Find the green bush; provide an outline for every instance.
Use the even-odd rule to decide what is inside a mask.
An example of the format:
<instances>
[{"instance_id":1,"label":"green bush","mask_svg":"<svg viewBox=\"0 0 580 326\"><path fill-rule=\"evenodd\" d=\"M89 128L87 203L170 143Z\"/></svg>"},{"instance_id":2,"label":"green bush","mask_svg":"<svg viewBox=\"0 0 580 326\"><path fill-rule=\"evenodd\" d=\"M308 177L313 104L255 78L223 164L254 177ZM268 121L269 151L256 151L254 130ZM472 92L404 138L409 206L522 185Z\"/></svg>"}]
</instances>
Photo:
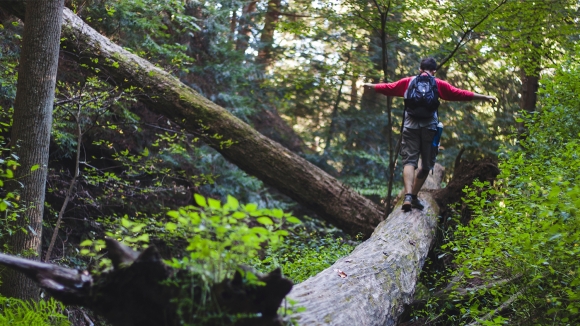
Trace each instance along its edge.
<instances>
[{"instance_id":1,"label":"green bush","mask_svg":"<svg viewBox=\"0 0 580 326\"><path fill-rule=\"evenodd\" d=\"M20 325L49 326L65 326L70 325L66 315L61 314L65 307L60 303L51 298L49 301L41 300L38 302L23 301L15 298L8 298L0 296L0 325Z\"/></svg>"},{"instance_id":2,"label":"green bush","mask_svg":"<svg viewBox=\"0 0 580 326\"><path fill-rule=\"evenodd\" d=\"M289 235L286 240L275 249L269 248L260 260L260 257L252 260L251 265L260 271L265 272L280 267L286 277L297 283L303 282L310 277L315 275L332 265L336 260L349 254L355 247L340 231L334 228L327 228L323 223L305 218L305 222L291 229Z\"/></svg>"},{"instance_id":3,"label":"green bush","mask_svg":"<svg viewBox=\"0 0 580 326\"><path fill-rule=\"evenodd\" d=\"M477 321L484 325L577 325L580 321L580 269L577 264L580 253L580 153L580 83L577 77L580 72L580 64L571 60L553 75L542 80L541 111L523 117L528 129L520 149L503 153L500 165L501 172L495 184L478 183L473 187L465 190L467 203L473 212L473 218L469 224L458 227L451 241L442 248L453 256L456 268L454 288L469 289L465 292L455 291L440 311L430 311L435 315L439 315L445 324L464 324Z\"/></svg>"}]
</instances>

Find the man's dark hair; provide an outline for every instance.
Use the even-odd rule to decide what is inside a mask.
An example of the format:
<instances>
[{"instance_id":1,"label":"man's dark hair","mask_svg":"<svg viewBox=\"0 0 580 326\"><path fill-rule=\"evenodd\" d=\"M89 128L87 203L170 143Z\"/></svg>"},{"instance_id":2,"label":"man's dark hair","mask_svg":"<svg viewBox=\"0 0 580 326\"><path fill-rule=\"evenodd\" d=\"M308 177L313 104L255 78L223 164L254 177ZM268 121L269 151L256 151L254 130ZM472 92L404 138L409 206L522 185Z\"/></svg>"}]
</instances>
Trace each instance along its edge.
<instances>
[{"instance_id":1,"label":"man's dark hair","mask_svg":"<svg viewBox=\"0 0 580 326\"><path fill-rule=\"evenodd\" d=\"M432 57L428 57L423 59L420 64L420 69L423 70L429 71L433 71L437 69L437 64L436 60Z\"/></svg>"}]
</instances>

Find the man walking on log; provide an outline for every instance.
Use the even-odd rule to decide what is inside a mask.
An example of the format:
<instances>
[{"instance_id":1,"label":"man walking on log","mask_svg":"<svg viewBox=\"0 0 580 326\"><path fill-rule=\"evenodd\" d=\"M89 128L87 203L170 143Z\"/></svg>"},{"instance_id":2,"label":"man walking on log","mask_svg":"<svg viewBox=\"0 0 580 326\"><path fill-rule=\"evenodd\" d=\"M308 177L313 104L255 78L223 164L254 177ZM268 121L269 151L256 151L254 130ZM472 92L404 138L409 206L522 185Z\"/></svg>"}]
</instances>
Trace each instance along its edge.
<instances>
[{"instance_id":1,"label":"man walking on log","mask_svg":"<svg viewBox=\"0 0 580 326\"><path fill-rule=\"evenodd\" d=\"M424 209L423 205L418 201L417 195L433 166L435 161L432 155L432 144L437 130L439 98L449 101L463 101L480 100L494 102L498 100L494 97L456 88L447 82L434 77L437 68L437 64L434 58L430 57L422 60L420 64L420 72L418 76L404 78L392 83L381 83L377 84L365 83L364 87L373 89L378 93L388 96L405 97L405 106L404 121L402 131L401 154L403 161L403 177L405 194L402 209L407 212L413 208ZM423 158L421 168L415 178L415 170L418 166L419 157Z\"/></svg>"}]
</instances>

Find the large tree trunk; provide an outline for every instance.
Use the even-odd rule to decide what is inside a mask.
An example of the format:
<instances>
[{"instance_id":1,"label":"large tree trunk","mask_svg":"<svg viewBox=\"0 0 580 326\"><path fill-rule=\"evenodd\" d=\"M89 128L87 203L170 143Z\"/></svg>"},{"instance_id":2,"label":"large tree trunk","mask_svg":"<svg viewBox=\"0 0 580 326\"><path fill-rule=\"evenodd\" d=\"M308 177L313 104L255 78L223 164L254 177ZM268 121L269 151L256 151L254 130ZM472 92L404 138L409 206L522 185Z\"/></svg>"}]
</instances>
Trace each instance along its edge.
<instances>
[{"instance_id":1,"label":"large tree trunk","mask_svg":"<svg viewBox=\"0 0 580 326\"><path fill-rule=\"evenodd\" d=\"M251 34L251 25L253 22L253 15L255 14L257 2L256 0L251 0L243 7L242 14L239 20L238 34L236 41L236 50L245 53L248 47Z\"/></svg>"},{"instance_id":2,"label":"large tree trunk","mask_svg":"<svg viewBox=\"0 0 580 326\"><path fill-rule=\"evenodd\" d=\"M269 0L263 28L261 34L260 43L259 47L260 47L257 59L257 63L263 65L263 69L266 70L270 64L272 59L272 55L274 38L274 34L279 17L281 2L280 0Z\"/></svg>"},{"instance_id":3,"label":"large tree trunk","mask_svg":"<svg viewBox=\"0 0 580 326\"><path fill-rule=\"evenodd\" d=\"M317 167L273 141L264 136L214 103L210 101L182 83L178 79L147 61L123 49L98 33L65 7L63 29L63 48L75 55L78 61L96 67L121 84L138 87L143 95L139 98L153 110L166 116L190 131L201 135L203 140L218 151L226 158L248 173L255 176L300 203L331 223L353 235L360 233L368 237L383 218L383 211L371 201L345 186ZM19 2L0 1L0 7L11 10L18 15Z\"/></svg>"},{"instance_id":4,"label":"large tree trunk","mask_svg":"<svg viewBox=\"0 0 580 326\"><path fill-rule=\"evenodd\" d=\"M44 203L53 105L57 71L64 0L45 0L41 1L29 1L26 7L25 15L27 23L24 28L23 42L18 73L18 80L11 137L11 148L13 153L19 156L20 167L15 172L15 181L8 183L8 191L18 192L20 197L19 204L26 209L14 223L10 223L8 227L14 230L13 235L2 240L12 253L29 257L39 257L40 251ZM33 282L22 275L11 271L4 271L2 275L2 285L0 291L3 295L25 299L38 299L39 292L37 287ZM40 167L32 172L31 168L36 165Z\"/></svg>"},{"instance_id":5,"label":"large tree trunk","mask_svg":"<svg viewBox=\"0 0 580 326\"><path fill-rule=\"evenodd\" d=\"M444 169L437 163L434 175L430 175L424 186L423 190L419 195L426 208L422 211L415 209L408 213L402 211L399 204L387 219L378 225L371 237L360 245L349 255L340 259L333 265L317 275L295 286L289 296L297 302L295 306L307 308L304 312L296 315L299 325L338 325L376 326L396 325L406 305L412 302L417 279L431 246L436 230L439 207L433 198L431 191L439 188Z\"/></svg>"}]
</instances>

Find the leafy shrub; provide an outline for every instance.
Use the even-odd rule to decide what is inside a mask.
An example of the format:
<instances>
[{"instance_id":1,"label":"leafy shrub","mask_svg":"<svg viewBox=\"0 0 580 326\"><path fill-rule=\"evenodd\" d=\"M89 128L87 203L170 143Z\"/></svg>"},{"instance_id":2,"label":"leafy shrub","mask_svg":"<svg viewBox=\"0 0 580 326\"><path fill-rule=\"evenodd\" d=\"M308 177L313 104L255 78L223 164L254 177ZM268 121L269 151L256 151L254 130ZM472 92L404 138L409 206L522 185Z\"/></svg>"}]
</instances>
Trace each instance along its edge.
<instances>
[{"instance_id":1,"label":"leafy shrub","mask_svg":"<svg viewBox=\"0 0 580 326\"><path fill-rule=\"evenodd\" d=\"M453 293L445 306L445 310L431 313L449 318L443 323L465 324L475 320L485 325L519 324L532 325L574 325L580 323L580 270L577 263L580 252L580 179L578 172L580 168L580 101L577 96L580 92L580 84L576 77L580 71L580 64L570 61L551 78L542 80L545 87L541 94L542 111L525 116L528 132L519 150L505 152L500 163L501 173L496 184L478 183L466 191L466 202L474 213L470 224L457 227L452 241L444 246L448 253L454 255L454 263L458 268L454 275L454 288L469 289Z\"/></svg>"},{"instance_id":2,"label":"leafy shrub","mask_svg":"<svg viewBox=\"0 0 580 326\"><path fill-rule=\"evenodd\" d=\"M355 245L351 242L347 240L347 236L343 235L338 229L326 227L324 223L318 221L310 220L305 216L305 222L291 229L291 232L285 241L276 248L268 248L262 258L258 257L252 260L251 265L259 270L265 272L280 267L286 277L297 283L304 281L310 277L315 275L332 265L336 260L347 255L354 249Z\"/></svg>"},{"instance_id":3,"label":"leafy shrub","mask_svg":"<svg viewBox=\"0 0 580 326\"><path fill-rule=\"evenodd\" d=\"M65 307L60 303L51 298L49 301L41 300L38 302L24 301L17 299L0 296L0 325L24 325L47 326L65 326L70 325L66 315L61 314Z\"/></svg>"}]
</instances>

